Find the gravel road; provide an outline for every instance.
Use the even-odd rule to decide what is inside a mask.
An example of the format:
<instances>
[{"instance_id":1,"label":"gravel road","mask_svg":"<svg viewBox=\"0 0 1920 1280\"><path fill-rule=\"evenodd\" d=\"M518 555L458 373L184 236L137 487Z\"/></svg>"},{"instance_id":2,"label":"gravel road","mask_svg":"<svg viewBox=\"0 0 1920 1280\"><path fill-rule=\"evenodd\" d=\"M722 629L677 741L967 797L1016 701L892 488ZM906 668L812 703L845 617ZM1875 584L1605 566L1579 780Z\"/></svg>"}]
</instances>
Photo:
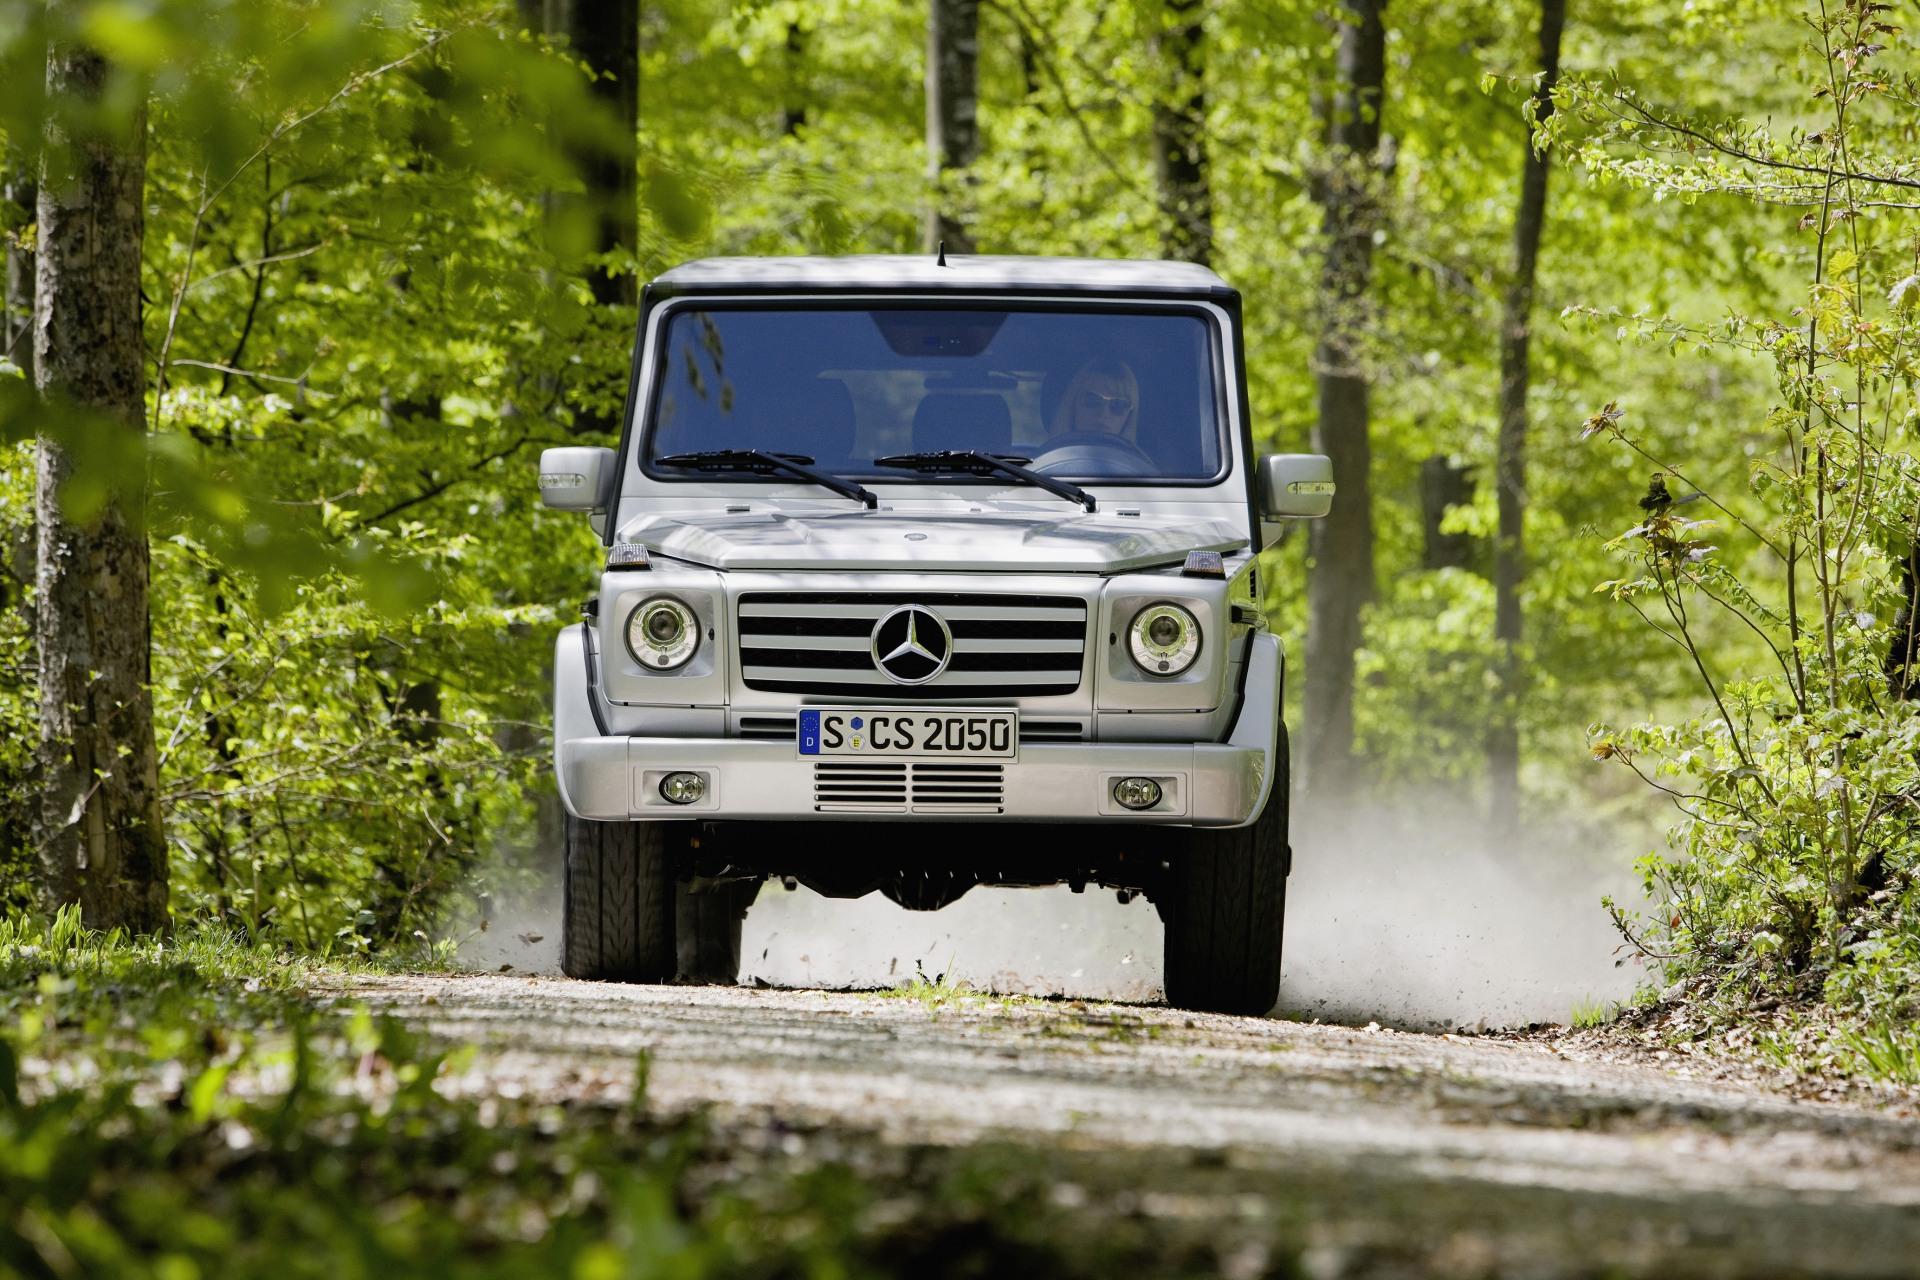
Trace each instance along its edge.
<instances>
[{"instance_id":1,"label":"gravel road","mask_svg":"<svg viewBox=\"0 0 1920 1280\"><path fill-rule=\"evenodd\" d=\"M454 1087L576 1099L616 1097L632 1089L636 1056L649 1055L648 1105L668 1110L701 1109L724 1131L783 1134L788 1146L822 1138L930 1160L993 1149L1045 1173L1054 1204L1098 1224L1103 1214L1164 1234L1170 1258L1200 1242L1228 1276L1920 1275L1920 1121L1912 1113L1791 1100L1742 1086L1688 1080L1654 1069L1570 1061L1545 1045L1187 1014L1152 1006L960 996L606 985L514 976L411 976L365 979L344 993L478 1051Z\"/></svg>"}]
</instances>

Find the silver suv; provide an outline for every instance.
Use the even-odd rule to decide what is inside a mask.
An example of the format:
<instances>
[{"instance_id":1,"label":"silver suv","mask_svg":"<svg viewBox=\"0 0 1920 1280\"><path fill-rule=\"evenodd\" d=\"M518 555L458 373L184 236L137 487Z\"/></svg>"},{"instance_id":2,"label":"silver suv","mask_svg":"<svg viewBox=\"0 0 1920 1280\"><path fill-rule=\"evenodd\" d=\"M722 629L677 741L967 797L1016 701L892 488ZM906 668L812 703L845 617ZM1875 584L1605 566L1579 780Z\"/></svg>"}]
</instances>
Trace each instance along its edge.
<instances>
[{"instance_id":1,"label":"silver suv","mask_svg":"<svg viewBox=\"0 0 1920 1280\"><path fill-rule=\"evenodd\" d=\"M589 513L609 552L585 621L559 635L555 669L555 767L568 814L563 969L576 977L638 981L735 981L742 917L764 879L775 876L838 897L879 891L908 909L937 910L977 885L1098 885L1151 898L1164 920L1167 1000L1194 1009L1262 1014L1276 1002L1288 851L1282 646L1263 620L1256 554L1284 520L1325 515L1333 490L1326 458L1254 454L1248 421L1239 295L1209 270L1182 263L932 256L705 260L670 270L645 288L620 448L550 448L540 460L545 505Z\"/></svg>"}]
</instances>

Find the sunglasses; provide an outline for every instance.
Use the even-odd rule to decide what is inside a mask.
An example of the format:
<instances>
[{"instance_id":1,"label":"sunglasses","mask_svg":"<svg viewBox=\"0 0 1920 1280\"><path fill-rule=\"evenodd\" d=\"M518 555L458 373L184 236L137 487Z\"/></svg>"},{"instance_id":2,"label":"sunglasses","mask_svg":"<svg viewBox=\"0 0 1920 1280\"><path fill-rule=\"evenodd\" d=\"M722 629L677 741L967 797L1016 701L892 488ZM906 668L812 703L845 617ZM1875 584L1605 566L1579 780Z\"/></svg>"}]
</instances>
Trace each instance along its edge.
<instances>
[{"instance_id":1,"label":"sunglasses","mask_svg":"<svg viewBox=\"0 0 1920 1280\"><path fill-rule=\"evenodd\" d=\"M1132 399L1124 396L1110 396L1087 390L1081 397L1081 408L1089 414L1102 414L1114 417L1124 417L1130 413L1133 406Z\"/></svg>"}]
</instances>

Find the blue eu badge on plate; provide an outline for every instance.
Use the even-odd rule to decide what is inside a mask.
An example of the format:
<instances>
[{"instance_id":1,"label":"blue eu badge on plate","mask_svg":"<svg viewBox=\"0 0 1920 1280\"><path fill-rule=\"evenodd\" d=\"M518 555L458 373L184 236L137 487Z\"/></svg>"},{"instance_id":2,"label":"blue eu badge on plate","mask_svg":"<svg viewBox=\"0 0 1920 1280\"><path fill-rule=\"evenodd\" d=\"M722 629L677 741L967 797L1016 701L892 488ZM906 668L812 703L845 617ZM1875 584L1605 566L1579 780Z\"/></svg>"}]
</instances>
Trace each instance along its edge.
<instances>
[{"instance_id":1,"label":"blue eu badge on plate","mask_svg":"<svg viewBox=\"0 0 1920 1280\"><path fill-rule=\"evenodd\" d=\"M820 713L816 711L801 711L799 718L799 753L804 754L818 754L820 743Z\"/></svg>"}]
</instances>

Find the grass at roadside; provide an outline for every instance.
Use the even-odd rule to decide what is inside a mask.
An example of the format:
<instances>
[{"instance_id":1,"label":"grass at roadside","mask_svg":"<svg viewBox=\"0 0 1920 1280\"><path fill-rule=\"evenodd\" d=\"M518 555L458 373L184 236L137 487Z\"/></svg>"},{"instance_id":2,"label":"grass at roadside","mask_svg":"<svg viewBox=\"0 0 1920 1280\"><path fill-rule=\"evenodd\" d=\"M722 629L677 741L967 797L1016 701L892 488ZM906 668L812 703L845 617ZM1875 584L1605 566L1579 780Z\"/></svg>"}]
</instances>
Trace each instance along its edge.
<instances>
[{"instance_id":1,"label":"grass at roadside","mask_svg":"<svg viewBox=\"0 0 1920 1280\"><path fill-rule=\"evenodd\" d=\"M1664 1068L1681 1067L1745 1080L1797 1096L1889 1101L1911 1107L1920 1083L1920 1025L1897 1017L1844 1012L1825 1004L1790 1004L1764 998L1744 1007L1729 1007L1676 991L1663 996L1644 990L1634 1001L1619 1005L1583 1002L1574 1006L1567 1028L1541 1027L1517 1033L1522 1038L1549 1041L1585 1057L1642 1062Z\"/></svg>"}]
</instances>

